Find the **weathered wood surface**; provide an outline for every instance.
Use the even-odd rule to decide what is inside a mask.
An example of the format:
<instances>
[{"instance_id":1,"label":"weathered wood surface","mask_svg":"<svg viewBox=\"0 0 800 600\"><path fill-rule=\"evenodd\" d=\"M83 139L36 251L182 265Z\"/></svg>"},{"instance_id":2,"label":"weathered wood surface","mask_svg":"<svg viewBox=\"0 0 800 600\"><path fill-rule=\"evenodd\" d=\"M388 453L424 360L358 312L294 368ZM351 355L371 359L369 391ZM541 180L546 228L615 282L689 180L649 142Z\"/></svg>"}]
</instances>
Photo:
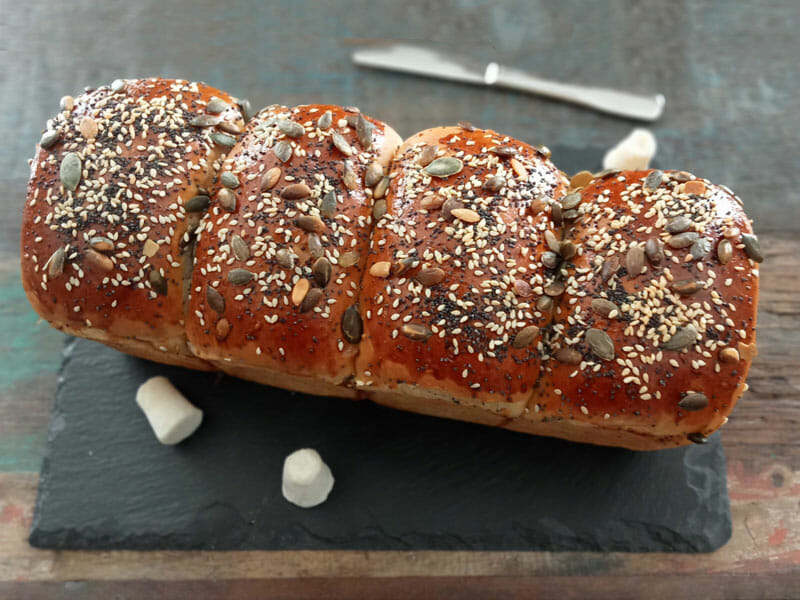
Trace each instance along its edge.
<instances>
[{"instance_id":1,"label":"weathered wood surface","mask_svg":"<svg viewBox=\"0 0 800 600\"><path fill-rule=\"evenodd\" d=\"M271 3L217 2L18 2L0 0L0 95L4 100L0 126L7 133L0 148L0 371L0 598L113 597L127 598L366 597L525 597L536 594L573 598L592 596L746 598L800 596L800 211L795 134L800 128L797 106L800 5L791 0L766 3L510 2L385 2L316 3L296 0ZM734 188L745 200L765 248L758 333L759 350L746 393L724 431L734 523L733 539L711 555L557 553L377 552L52 552L32 549L26 542L63 337L36 319L19 285L18 233L27 167L24 163L60 96L122 76L162 75L201 79L258 103L324 101L358 105L406 135L424 127L467 120L537 143L610 146L636 124L529 96L356 69L348 61L350 49L366 40L421 40L484 60L496 60L551 77L667 94L666 116L652 127L660 142L659 163L688 169Z\"/></svg>"}]
</instances>

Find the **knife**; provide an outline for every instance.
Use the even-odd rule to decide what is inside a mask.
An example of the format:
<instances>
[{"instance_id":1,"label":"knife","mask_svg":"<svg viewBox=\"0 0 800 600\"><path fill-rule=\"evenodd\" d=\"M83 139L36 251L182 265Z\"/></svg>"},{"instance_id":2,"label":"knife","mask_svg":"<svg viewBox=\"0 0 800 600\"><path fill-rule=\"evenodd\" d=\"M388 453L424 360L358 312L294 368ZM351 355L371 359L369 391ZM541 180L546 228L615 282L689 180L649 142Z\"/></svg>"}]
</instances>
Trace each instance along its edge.
<instances>
[{"instance_id":1,"label":"knife","mask_svg":"<svg viewBox=\"0 0 800 600\"><path fill-rule=\"evenodd\" d=\"M393 44L357 49L351 57L358 66L410 73L435 78L474 84L509 88L553 98L589 107L599 111L645 121L655 121L661 116L666 100L662 94L642 95L609 89L570 84L545 79L492 62L482 68L462 59L422 47L404 44Z\"/></svg>"}]
</instances>

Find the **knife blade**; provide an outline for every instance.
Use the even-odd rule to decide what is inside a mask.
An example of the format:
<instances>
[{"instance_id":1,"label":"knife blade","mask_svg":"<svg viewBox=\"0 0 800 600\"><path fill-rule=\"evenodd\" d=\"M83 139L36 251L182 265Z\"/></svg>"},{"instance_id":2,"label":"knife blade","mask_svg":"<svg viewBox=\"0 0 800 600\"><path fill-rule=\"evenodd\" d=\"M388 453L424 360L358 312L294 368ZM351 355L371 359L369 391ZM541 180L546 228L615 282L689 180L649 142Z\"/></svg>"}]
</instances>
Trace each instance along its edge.
<instances>
[{"instance_id":1,"label":"knife blade","mask_svg":"<svg viewBox=\"0 0 800 600\"><path fill-rule=\"evenodd\" d=\"M565 83L541 78L516 69L505 67L493 62L483 66L467 59L456 57L424 47L405 44L393 44L357 49L352 56L354 63L360 66L415 74L433 78L474 84L509 88L581 105L603 112L652 122L661 116L665 103L663 94L644 95L604 88Z\"/></svg>"}]
</instances>

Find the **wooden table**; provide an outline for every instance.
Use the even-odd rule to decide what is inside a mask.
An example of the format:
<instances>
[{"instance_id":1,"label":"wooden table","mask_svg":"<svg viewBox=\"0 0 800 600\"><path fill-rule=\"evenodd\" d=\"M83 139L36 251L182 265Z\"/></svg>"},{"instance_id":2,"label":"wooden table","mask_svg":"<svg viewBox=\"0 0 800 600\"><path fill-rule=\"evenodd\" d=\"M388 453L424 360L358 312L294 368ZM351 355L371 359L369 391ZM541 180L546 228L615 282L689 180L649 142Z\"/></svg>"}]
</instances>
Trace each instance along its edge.
<instances>
[{"instance_id":1,"label":"wooden table","mask_svg":"<svg viewBox=\"0 0 800 600\"><path fill-rule=\"evenodd\" d=\"M0 1L3 61L0 161L0 421L0 598L79 598L414 597L520 597L550 594L565 598L608 597L800 598L800 234L800 193L796 139L799 128L798 4L675 2L646 6L632 2L486 3L404 1L390 2L317 3L294 0L265 5L228 2L49 3ZM158 75L201 79L262 104L321 100L358 105L366 112L391 122L404 136L425 127L467 119L538 144L608 146L627 133L634 123L527 96L361 70L350 65L347 55L356 44L375 39L423 40L485 61L494 60L563 79L667 94L666 116L652 128L659 139L659 163L689 170L730 186L743 197L765 248L758 333L760 353L751 372L749 389L724 431L734 526L731 542L709 555L512 552L62 552L34 550L27 541L63 338L34 315L19 285L18 231L29 157L46 118L55 112L59 96L123 76Z\"/></svg>"}]
</instances>

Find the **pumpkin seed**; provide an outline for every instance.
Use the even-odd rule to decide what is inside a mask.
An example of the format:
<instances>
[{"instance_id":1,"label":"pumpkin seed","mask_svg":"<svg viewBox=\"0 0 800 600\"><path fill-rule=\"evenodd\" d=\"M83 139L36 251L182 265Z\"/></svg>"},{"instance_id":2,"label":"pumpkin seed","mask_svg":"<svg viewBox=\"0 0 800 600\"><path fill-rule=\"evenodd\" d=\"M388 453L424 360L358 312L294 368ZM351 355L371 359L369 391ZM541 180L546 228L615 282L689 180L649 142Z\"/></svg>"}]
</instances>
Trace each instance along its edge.
<instances>
[{"instance_id":1,"label":"pumpkin seed","mask_svg":"<svg viewBox=\"0 0 800 600\"><path fill-rule=\"evenodd\" d=\"M565 285L563 281L559 280L555 280L545 286L543 290L546 295L553 297L557 297L563 294L565 290Z\"/></svg>"},{"instance_id":2,"label":"pumpkin seed","mask_svg":"<svg viewBox=\"0 0 800 600\"><path fill-rule=\"evenodd\" d=\"M500 190L505 183L505 179L501 175L496 175L487 179L483 184L483 188L491 192L496 192Z\"/></svg>"},{"instance_id":3,"label":"pumpkin seed","mask_svg":"<svg viewBox=\"0 0 800 600\"><path fill-rule=\"evenodd\" d=\"M200 212L207 209L210 203L210 198L205 195L199 195L193 197L186 202L184 207L186 212Z\"/></svg>"},{"instance_id":4,"label":"pumpkin seed","mask_svg":"<svg viewBox=\"0 0 800 600\"><path fill-rule=\"evenodd\" d=\"M653 265L657 265L661 263L664 257L663 246L658 238L649 238L645 244L645 253L649 262Z\"/></svg>"},{"instance_id":5,"label":"pumpkin seed","mask_svg":"<svg viewBox=\"0 0 800 600\"><path fill-rule=\"evenodd\" d=\"M701 237L693 243L690 249L690 255L695 260L702 260L708 255L711 249L712 243L710 239L705 237Z\"/></svg>"},{"instance_id":6,"label":"pumpkin seed","mask_svg":"<svg viewBox=\"0 0 800 600\"><path fill-rule=\"evenodd\" d=\"M463 168L463 163L459 158L445 156L437 158L425 167L423 171L426 174L433 177L446 178L459 173Z\"/></svg>"},{"instance_id":7,"label":"pumpkin seed","mask_svg":"<svg viewBox=\"0 0 800 600\"><path fill-rule=\"evenodd\" d=\"M221 123L222 119L220 116L216 115L205 114L201 114L196 116L190 120L190 125L203 128L208 127L213 127Z\"/></svg>"},{"instance_id":8,"label":"pumpkin seed","mask_svg":"<svg viewBox=\"0 0 800 600\"><path fill-rule=\"evenodd\" d=\"M432 286L444 281L445 273L442 269L434 267L435 268L426 268L419 271L415 277L415 280L424 286Z\"/></svg>"},{"instance_id":9,"label":"pumpkin seed","mask_svg":"<svg viewBox=\"0 0 800 600\"><path fill-rule=\"evenodd\" d=\"M251 102L247 99L239 99L239 104L242 114L244 122L246 123L250 121L254 115L252 106Z\"/></svg>"},{"instance_id":10,"label":"pumpkin seed","mask_svg":"<svg viewBox=\"0 0 800 600\"><path fill-rule=\"evenodd\" d=\"M460 128L464 130L469 132L473 132L475 131L475 127L474 126L471 122L467 121L459 121L457 124Z\"/></svg>"},{"instance_id":11,"label":"pumpkin seed","mask_svg":"<svg viewBox=\"0 0 800 600\"><path fill-rule=\"evenodd\" d=\"M238 177L230 171L224 171L220 176L220 183L227 188L234 189L239 187L240 183Z\"/></svg>"},{"instance_id":12,"label":"pumpkin seed","mask_svg":"<svg viewBox=\"0 0 800 600\"><path fill-rule=\"evenodd\" d=\"M308 247L309 253L313 258L317 259L321 258L324 254L324 249L320 237L315 233L310 233L308 237Z\"/></svg>"},{"instance_id":13,"label":"pumpkin seed","mask_svg":"<svg viewBox=\"0 0 800 600\"><path fill-rule=\"evenodd\" d=\"M231 270L228 274L228 280L231 284L238 285L245 285L251 281L255 275L251 272L245 269L240 268L236 268Z\"/></svg>"},{"instance_id":14,"label":"pumpkin seed","mask_svg":"<svg viewBox=\"0 0 800 600\"><path fill-rule=\"evenodd\" d=\"M221 188L217 194L217 200L220 206L226 210L231 211L235 210L236 206L236 196L230 189L226 188Z\"/></svg>"},{"instance_id":15,"label":"pumpkin seed","mask_svg":"<svg viewBox=\"0 0 800 600\"><path fill-rule=\"evenodd\" d=\"M279 265L280 266L287 269L294 269L294 254L289 250L285 248L280 248L276 253L276 260Z\"/></svg>"},{"instance_id":16,"label":"pumpkin seed","mask_svg":"<svg viewBox=\"0 0 800 600\"><path fill-rule=\"evenodd\" d=\"M571 193L565 196L561 200L561 205L562 209L567 210L575 209L580 203L582 199L582 195L576 192L575 193Z\"/></svg>"},{"instance_id":17,"label":"pumpkin seed","mask_svg":"<svg viewBox=\"0 0 800 600\"><path fill-rule=\"evenodd\" d=\"M346 188L350 190L355 190L358 186L358 181L357 177L355 173L352 169L347 161L345 161L344 164L342 181Z\"/></svg>"},{"instance_id":18,"label":"pumpkin seed","mask_svg":"<svg viewBox=\"0 0 800 600\"><path fill-rule=\"evenodd\" d=\"M580 363L582 359L582 354L578 351L572 348L566 347L561 347L555 354L556 360L565 364L576 365Z\"/></svg>"},{"instance_id":19,"label":"pumpkin seed","mask_svg":"<svg viewBox=\"0 0 800 600\"><path fill-rule=\"evenodd\" d=\"M326 287L332 275L332 264L324 257L320 257L315 262L312 268L312 276L315 282L322 288Z\"/></svg>"},{"instance_id":20,"label":"pumpkin seed","mask_svg":"<svg viewBox=\"0 0 800 600\"><path fill-rule=\"evenodd\" d=\"M80 157L75 152L68 152L62 159L60 166L60 180L65 189L73 192L77 187L81 177L82 165Z\"/></svg>"},{"instance_id":21,"label":"pumpkin seed","mask_svg":"<svg viewBox=\"0 0 800 600\"><path fill-rule=\"evenodd\" d=\"M559 253L563 259L568 260L574 257L577 253L577 246L571 241L561 241L559 248Z\"/></svg>"},{"instance_id":22,"label":"pumpkin seed","mask_svg":"<svg viewBox=\"0 0 800 600\"><path fill-rule=\"evenodd\" d=\"M231 246L235 257L239 260L244 262L248 260L250 256L250 250L248 244L238 235L233 235L231 242Z\"/></svg>"},{"instance_id":23,"label":"pumpkin seed","mask_svg":"<svg viewBox=\"0 0 800 600\"><path fill-rule=\"evenodd\" d=\"M355 265L359 262L360 256L358 252L354 251L348 251L339 256L339 266L343 268L347 268Z\"/></svg>"},{"instance_id":24,"label":"pumpkin seed","mask_svg":"<svg viewBox=\"0 0 800 600\"><path fill-rule=\"evenodd\" d=\"M664 175L662 171L658 170L654 170L649 173L644 179L643 188L646 192L653 192L657 190L660 186L662 184Z\"/></svg>"},{"instance_id":25,"label":"pumpkin seed","mask_svg":"<svg viewBox=\"0 0 800 600\"><path fill-rule=\"evenodd\" d=\"M227 109L229 105L225 101L218 97L212 96L206 106L206 112L216 114L220 113Z\"/></svg>"},{"instance_id":26,"label":"pumpkin seed","mask_svg":"<svg viewBox=\"0 0 800 600\"><path fill-rule=\"evenodd\" d=\"M619 269L620 263L619 259L615 254L604 260L601 270L601 282L605 284L615 275Z\"/></svg>"},{"instance_id":27,"label":"pumpkin seed","mask_svg":"<svg viewBox=\"0 0 800 600\"><path fill-rule=\"evenodd\" d=\"M551 210L551 217L554 224L558 227L563 226L563 215L564 211L560 203L556 202L548 202L548 206L550 206Z\"/></svg>"},{"instance_id":28,"label":"pumpkin seed","mask_svg":"<svg viewBox=\"0 0 800 600\"><path fill-rule=\"evenodd\" d=\"M717 250L717 256L721 264L726 264L732 258L733 248L731 242L727 239L723 239L718 243Z\"/></svg>"},{"instance_id":29,"label":"pumpkin seed","mask_svg":"<svg viewBox=\"0 0 800 600\"><path fill-rule=\"evenodd\" d=\"M379 199L384 197L389 186L391 181L388 176L384 176L375 187L373 191L373 198Z\"/></svg>"},{"instance_id":30,"label":"pumpkin seed","mask_svg":"<svg viewBox=\"0 0 800 600\"><path fill-rule=\"evenodd\" d=\"M298 306L301 304L311 287L310 280L301 278L294 285L291 294L291 300L294 306Z\"/></svg>"},{"instance_id":31,"label":"pumpkin seed","mask_svg":"<svg viewBox=\"0 0 800 600\"><path fill-rule=\"evenodd\" d=\"M285 200L300 200L309 197L312 191L305 183L294 183L288 185L281 190L280 197Z\"/></svg>"},{"instance_id":32,"label":"pumpkin seed","mask_svg":"<svg viewBox=\"0 0 800 600\"><path fill-rule=\"evenodd\" d=\"M700 444L700 445L708 443L709 438L700 433L691 433L687 435L687 439L692 442L696 444Z\"/></svg>"},{"instance_id":33,"label":"pumpkin seed","mask_svg":"<svg viewBox=\"0 0 800 600\"><path fill-rule=\"evenodd\" d=\"M317 122L317 127L321 130L326 130L330 128L332 124L332 111L328 110L320 116Z\"/></svg>"},{"instance_id":34,"label":"pumpkin seed","mask_svg":"<svg viewBox=\"0 0 800 600\"><path fill-rule=\"evenodd\" d=\"M596 298L591 301L591 309L607 319L614 312L619 313L619 307L615 303L603 298Z\"/></svg>"},{"instance_id":35,"label":"pumpkin seed","mask_svg":"<svg viewBox=\"0 0 800 600\"><path fill-rule=\"evenodd\" d=\"M490 148L489 152L494 154L499 157L506 158L514 157L517 154L514 148L510 146L495 146L497 147Z\"/></svg>"},{"instance_id":36,"label":"pumpkin seed","mask_svg":"<svg viewBox=\"0 0 800 600\"><path fill-rule=\"evenodd\" d=\"M74 97L67 95L60 98L59 105L62 110L71 111L74 107Z\"/></svg>"},{"instance_id":37,"label":"pumpkin seed","mask_svg":"<svg viewBox=\"0 0 800 600\"><path fill-rule=\"evenodd\" d=\"M55 143L59 140L60 136L59 132L55 130L46 130L42 136L39 143L40 147L44 149L48 149L55 145Z\"/></svg>"},{"instance_id":38,"label":"pumpkin seed","mask_svg":"<svg viewBox=\"0 0 800 600\"><path fill-rule=\"evenodd\" d=\"M684 171L680 171L671 174L672 179L680 183L689 181L692 177L691 173Z\"/></svg>"},{"instance_id":39,"label":"pumpkin seed","mask_svg":"<svg viewBox=\"0 0 800 600\"><path fill-rule=\"evenodd\" d=\"M286 119L282 119L277 122L277 125L279 131L288 137L293 138L299 138L304 135L305 131L302 125L291 120Z\"/></svg>"},{"instance_id":40,"label":"pumpkin seed","mask_svg":"<svg viewBox=\"0 0 800 600\"><path fill-rule=\"evenodd\" d=\"M701 410L707 407L709 403L709 400L705 394L699 393L688 393L679 401L678 406L683 409L692 412Z\"/></svg>"},{"instance_id":41,"label":"pumpkin seed","mask_svg":"<svg viewBox=\"0 0 800 600\"><path fill-rule=\"evenodd\" d=\"M345 340L352 344L358 344L361 340L363 329L363 325L362 320L356 305L352 305L344 311L341 322L342 333Z\"/></svg>"},{"instance_id":42,"label":"pumpkin seed","mask_svg":"<svg viewBox=\"0 0 800 600\"><path fill-rule=\"evenodd\" d=\"M234 146L236 142L236 138L228 134L223 133L214 131L210 135L211 140L216 144L224 147L229 148Z\"/></svg>"},{"instance_id":43,"label":"pumpkin seed","mask_svg":"<svg viewBox=\"0 0 800 600\"><path fill-rule=\"evenodd\" d=\"M691 323L678 329L674 335L662 346L664 350L676 351L680 351L696 342L698 333L694 326Z\"/></svg>"},{"instance_id":44,"label":"pumpkin seed","mask_svg":"<svg viewBox=\"0 0 800 600\"><path fill-rule=\"evenodd\" d=\"M515 349L521 349L530 345L539 335L540 330L537 326L531 325L525 327L518 332L513 340L512 345Z\"/></svg>"},{"instance_id":45,"label":"pumpkin seed","mask_svg":"<svg viewBox=\"0 0 800 600\"><path fill-rule=\"evenodd\" d=\"M237 124L231 121L222 121L218 126L218 128L227 133L238 135L242 133L242 128Z\"/></svg>"},{"instance_id":46,"label":"pumpkin seed","mask_svg":"<svg viewBox=\"0 0 800 600\"><path fill-rule=\"evenodd\" d=\"M515 279L513 289L515 295L519 297L528 297L532 294L532 290L531 286L527 281L520 279Z\"/></svg>"},{"instance_id":47,"label":"pumpkin seed","mask_svg":"<svg viewBox=\"0 0 800 600\"><path fill-rule=\"evenodd\" d=\"M560 258L558 254L554 252L550 251L545 251L542 255L542 261L545 266L551 269L554 269L558 267L560 263Z\"/></svg>"},{"instance_id":48,"label":"pumpkin seed","mask_svg":"<svg viewBox=\"0 0 800 600\"><path fill-rule=\"evenodd\" d=\"M341 152L346 156L351 156L354 152L350 144L346 141L342 135L337 132L333 132L331 137L334 146Z\"/></svg>"},{"instance_id":49,"label":"pumpkin seed","mask_svg":"<svg viewBox=\"0 0 800 600\"><path fill-rule=\"evenodd\" d=\"M552 310L554 303L553 298L546 296L541 296L537 299L536 304L537 309L544 312L548 312Z\"/></svg>"},{"instance_id":50,"label":"pumpkin seed","mask_svg":"<svg viewBox=\"0 0 800 600\"><path fill-rule=\"evenodd\" d=\"M416 341L425 341L432 335L432 331L427 327L421 324L413 323L407 323L402 326L401 331L407 338Z\"/></svg>"},{"instance_id":51,"label":"pumpkin seed","mask_svg":"<svg viewBox=\"0 0 800 600\"><path fill-rule=\"evenodd\" d=\"M675 234L676 233L681 233L689 230L693 226L693 221L688 216L682 215L673 218L668 221L665 228L667 232Z\"/></svg>"},{"instance_id":52,"label":"pumpkin seed","mask_svg":"<svg viewBox=\"0 0 800 600\"><path fill-rule=\"evenodd\" d=\"M372 138L373 126L359 111L355 127L358 140L364 150L370 150L372 146Z\"/></svg>"},{"instance_id":53,"label":"pumpkin seed","mask_svg":"<svg viewBox=\"0 0 800 600\"><path fill-rule=\"evenodd\" d=\"M748 257L752 260L759 263L763 261L764 257L758 240L755 234L742 234L741 239L745 247L745 251Z\"/></svg>"},{"instance_id":54,"label":"pumpkin seed","mask_svg":"<svg viewBox=\"0 0 800 600\"><path fill-rule=\"evenodd\" d=\"M578 211L573 209L574 210L569 210L563 211L562 218L565 221L572 221L576 219L580 216Z\"/></svg>"},{"instance_id":55,"label":"pumpkin seed","mask_svg":"<svg viewBox=\"0 0 800 600\"><path fill-rule=\"evenodd\" d=\"M206 300L210 308L219 314L223 314L225 310L225 301L222 295L216 289L209 285L206 286Z\"/></svg>"},{"instance_id":56,"label":"pumpkin seed","mask_svg":"<svg viewBox=\"0 0 800 600\"><path fill-rule=\"evenodd\" d=\"M606 332L596 328L592 328L586 331L586 340L592 352L602 360L610 361L614 359L615 355L615 348L613 342Z\"/></svg>"},{"instance_id":57,"label":"pumpkin seed","mask_svg":"<svg viewBox=\"0 0 800 600\"><path fill-rule=\"evenodd\" d=\"M674 291L680 295L684 296L691 295L702 289L702 282L694 280L682 280L673 282L671 286Z\"/></svg>"},{"instance_id":58,"label":"pumpkin seed","mask_svg":"<svg viewBox=\"0 0 800 600\"><path fill-rule=\"evenodd\" d=\"M228 336L230 332L231 328L230 322L226 319L222 317L217 323L215 327L215 336L218 341L224 341Z\"/></svg>"},{"instance_id":59,"label":"pumpkin seed","mask_svg":"<svg viewBox=\"0 0 800 600\"><path fill-rule=\"evenodd\" d=\"M166 279L160 274L159 270L153 268L150 270L148 278L152 288L158 295L166 296L168 292L168 284Z\"/></svg>"},{"instance_id":60,"label":"pumpkin seed","mask_svg":"<svg viewBox=\"0 0 800 600\"><path fill-rule=\"evenodd\" d=\"M319 302L323 295L323 289L314 287L308 290L300 304L299 309L301 313L311 311Z\"/></svg>"},{"instance_id":61,"label":"pumpkin seed","mask_svg":"<svg viewBox=\"0 0 800 600\"><path fill-rule=\"evenodd\" d=\"M548 247L551 251L556 253L560 253L561 249L561 245L559 241L554 232L549 229L545 231L544 236L546 243Z\"/></svg>"},{"instance_id":62,"label":"pumpkin seed","mask_svg":"<svg viewBox=\"0 0 800 600\"><path fill-rule=\"evenodd\" d=\"M288 161L291 157L293 152L292 148L290 144L283 139L275 144L273 151L276 157L279 160L284 163Z\"/></svg>"},{"instance_id":63,"label":"pumpkin seed","mask_svg":"<svg viewBox=\"0 0 800 600\"><path fill-rule=\"evenodd\" d=\"M375 202L373 209L373 218L377 221L381 219L387 212L387 203L385 199L380 199Z\"/></svg>"},{"instance_id":64,"label":"pumpkin seed","mask_svg":"<svg viewBox=\"0 0 800 600\"><path fill-rule=\"evenodd\" d=\"M305 231L317 233L322 233L325 229L325 224L317 215L301 215L295 221L296 225Z\"/></svg>"},{"instance_id":65,"label":"pumpkin seed","mask_svg":"<svg viewBox=\"0 0 800 600\"><path fill-rule=\"evenodd\" d=\"M367 187L374 187L379 182L380 182L384 174L383 166L378 161L372 161L368 166L365 172L364 178L364 182Z\"/></svg>"},{"instance_id":66,"label":"pumpkin seed","mask_svg":"<svg viewBox=\"0 0 800 600\"><path fill-rule=\"evenodd\" d=\"M475 211L470 209L464 208L455 208L450 211L450 214L460 220L467 223L475 223L479 222L481 218L479 214Z\"/></svg>"},{"instance_id":67,"label":"pumpkin seed","mask_svg":"<svg viewBox=\"0 0 800 600\"><path fill-rule=\"evenodd\" d=\"M429 165L435 159L438 152L438 145L427 145L422 148L420 153L416 161L419 166L425 167Z\"/></svg>"},{"instance_id":68,"label":"pumpkin seed","mask_svg":"<svg viewBox=\"0 0 800 600\"><path fill-rule=\"evenodd\" d=\"M335 191L329 190L323 197L320 202L319 208L321 216L327 218L332 218L336 215L337 201Z\"/></svg>"},{"instance_id":69,"label":"pumpkin seed","mask_svg":"<svg viewBox=\"0 0 800 600\"><path fill-rule=\"evenodd\" d=\"M630 246L626 255L626 270L627 268L629 278L635 278L641 275L645 260L644 250L637 244Z\"/></svg>"},{"instance_id":70,"label":"pumpkin seed","mask_svg":"<svg viewBox=\"0 0 800 600\"><path fill-rule=\"evenodd\" d=\"M264 192L270 190L276 185L280 178L282 173L280 167L272 167L266 171L260 182L260 191Z\"/></svg>"},{"instance_id":71,"label":"pumpkin seed","mask_svg":"<svg viewBox=\"0 0 800 600\"><path fill-rule=\"evenodd\" d=\"M535 147L535 148L544 158L548 159L551 157L552 153L550 148L545 145L540 145Z\"/></svg>"},{"instance_id":72,"label":"pumpkin seed","mask_svg":"<svg viewBox=\"0 0 800 600\"><path fill-rule=\"evenodd\" d=\"M53 279L60 276L62 274L65 260L65 251L63 247L56 250L47 261L47 271L49 278Z\"/></svg>"},{"instance_id":73,"label":"pumpkin seed","mask_svg":"<svg viewBox=\"0 0 800 600\"><path fill-rule=\"evenodd\" d=\"M676 248L676 249L689 247L700 237L698 233L694 232L685 232L675 235L673 235L667 239L667 244L672 248Z\"/></svg>"},{"instance_id":74,"label":"pumpkin seed","mask_svg":"<svg viewBox=\"0 0 800 600\"><path fill-rule=\"evenodd\" d=\"M122 79L115 79L111 84L110 88L113 93L118 93L126 89L126 81Z\"/></svg>"}]
</instances>

